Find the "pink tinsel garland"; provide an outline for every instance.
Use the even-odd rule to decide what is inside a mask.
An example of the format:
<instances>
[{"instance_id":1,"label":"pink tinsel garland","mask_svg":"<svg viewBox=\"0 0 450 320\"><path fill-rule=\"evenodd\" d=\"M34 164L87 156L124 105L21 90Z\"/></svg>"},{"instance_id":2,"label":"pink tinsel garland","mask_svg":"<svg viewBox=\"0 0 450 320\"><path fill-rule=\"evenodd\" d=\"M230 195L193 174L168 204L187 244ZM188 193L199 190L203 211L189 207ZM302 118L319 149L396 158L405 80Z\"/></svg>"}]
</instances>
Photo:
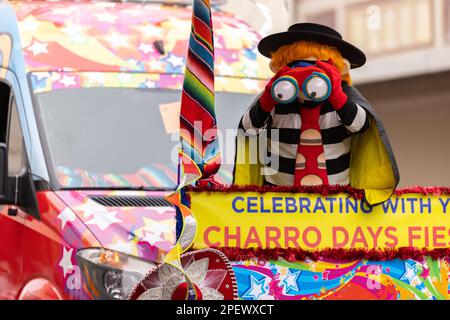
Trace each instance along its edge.
<instances>
[{"instance_id":1,"label":"pink tinsel garland","mask_svg":"<svg viewBox=\"0 0 450 320\"><path fill-rule=\"evenodd\" d=\"M214 185L212 186L187 187L187 192L218 192L229 193L233 192L237 193L248 192L266 193L268 192L291 193L299 193L320 194L323 196L333 195L342 193L350 195L358 199L362 199L364 195L364 191L360 189L356 189L349 186L338 185L326 186L304 186L300 187L284 186L248 186L226 185ZM430 187L415 186L411 187L400 188L394 191L394 195L412 194L411 193L426 195L450 195L450 187Z\"/></svg>"},{"instance_id":2,"label":"pink tinsel garland","mask_svg":"<svg viewBox=\"0 0 450 320\"><path fill-rule=\"evenodd\" d=\"M309 251L298 248L276 249L250 248L244 249L228 247L215 248L221 251L232 261L242 261L255 259L261 261L277 260L280 258L291 262L298 261L305 261L306 259L315 260L352 261L364 259L375 261L381 261L397 259L405 260L410 259L420 261L426 257L430 257L435 260L440 259L445 259L450 262L450 248L434 249L422 249L405 247L393 249L372 249L368 250L364 249L328 249Z\"/></svg>"}]
</instances>

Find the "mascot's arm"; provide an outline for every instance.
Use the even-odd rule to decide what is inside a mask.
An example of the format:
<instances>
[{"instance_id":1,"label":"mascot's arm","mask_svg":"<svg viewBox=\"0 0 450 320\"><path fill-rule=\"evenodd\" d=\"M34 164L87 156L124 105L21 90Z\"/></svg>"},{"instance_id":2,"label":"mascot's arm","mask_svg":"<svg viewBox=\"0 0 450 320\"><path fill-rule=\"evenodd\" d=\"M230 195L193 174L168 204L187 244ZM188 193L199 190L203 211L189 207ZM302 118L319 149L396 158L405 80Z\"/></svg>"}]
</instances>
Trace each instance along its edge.
<instances>
[{"instance_id":1,"label":"mascot's arm","mask_svg":"<svg viewBox=\"0 0 450 320\"><path fill-rule=\"evenodd\" d=\"M266 128L267 124L271 122L272 117L271 112L266 111L261 105L260 100L262 94L257 97L250 107L244 114L240 121L239 128L244 130L247 133L252 133L252 130L256 134L260 130L258 129Z\"/></svg>"},{"instance_id":2,"label":"mascot's arm","mask_svg":"<svg viewBox=\"0 0 450 320\"><path fill-rule=\"evenodd\" d=\"M370 118L367 113L363 105L361 105L355 100L353 95L347 94L348 97L346 102L341 109L337 110L338 115L341 122L346 128L352 134L365 132L370 126ZM347 84L343 83L342 86L344 92L349 93L349 88L350 88Z\"/></svg>"}]
</instances>

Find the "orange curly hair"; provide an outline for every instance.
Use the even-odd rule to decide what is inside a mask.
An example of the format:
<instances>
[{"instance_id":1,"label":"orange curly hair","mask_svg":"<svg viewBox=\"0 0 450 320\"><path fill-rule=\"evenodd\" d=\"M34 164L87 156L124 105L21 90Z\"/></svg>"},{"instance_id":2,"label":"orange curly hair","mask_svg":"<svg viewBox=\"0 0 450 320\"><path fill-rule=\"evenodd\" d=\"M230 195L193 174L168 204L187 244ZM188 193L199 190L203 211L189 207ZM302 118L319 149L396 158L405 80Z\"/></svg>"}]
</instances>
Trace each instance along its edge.
<instances>
[{"instance_id":1,"label":"orange curly hair","mask_svg":"<svg viewBox=\"0 0 450 320\"><path fill-rule=\"evenodd\" d=\"M349 73L350 67L347 61L342 56L338 49L329 45L325 45L310 41L299 41L289 45L282 46L272 53L270 65L271 70L275 72L292 62L298 60L306 59L314 56L316 59L325 60L331 59L342 75L342 80L351 85L352 81Z\"/></svg>"}]
</instances>

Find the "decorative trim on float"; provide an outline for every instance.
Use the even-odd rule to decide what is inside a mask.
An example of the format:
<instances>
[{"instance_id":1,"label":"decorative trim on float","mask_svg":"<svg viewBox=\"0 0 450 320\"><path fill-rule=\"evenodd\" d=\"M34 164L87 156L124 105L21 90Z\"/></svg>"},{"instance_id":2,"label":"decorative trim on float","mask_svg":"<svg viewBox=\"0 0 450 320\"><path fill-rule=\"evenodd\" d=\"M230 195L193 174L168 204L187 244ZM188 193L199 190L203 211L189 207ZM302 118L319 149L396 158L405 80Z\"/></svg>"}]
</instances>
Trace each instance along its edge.
<instances>
[{"instance_id":1,"label":"decorative trim on float","mask_svg":"<svg viewBox=\"0 0 450 320\"><path fill-rule=\"evenodd\" d=\"M263 261L268 261L282 259L286 260L290 262L310 260L316 261L318 260L351 261L360 260L364 259L374 261L382 261L398 259L405 260L411 259L417 261L430 257L434 260L441 259L446 259L450 264L450 248L432 249L423 249L403 247L404 248L387 249L383 250L379 249L373 249L369 250L363 249L329 249L310 251L299 248L279 249L249 248L245 249L229 247L223 247L219 248L214 248L223 252L228 259L232 261L258 260Z\"/></svg>"},{"instance_id":2,"label":"decorative trim on float","mask_svg":"<svg viewBox=\"0 0 450 320\"><path fill-rule=\"evenodd\" d=\"M215 185L211 186L201 186L195 187L189 186L186 188L188 192L218 192L229 193L236 192L234 193L249 192L266 193L270 192L289 193L296 193L319 194L323 196L342 194L347 194L357 199L363 199L364 195L364 191L360 189L356 189L349 186L338 185L324 186L303 186L299 187L285 186L238 186L234 185L218 186ZM410 187L400 188L394 191L394 195L400 196L406 194L437 195L450 195L450 187L429 187L414 186Z\"/></svg>"}]
</instances>

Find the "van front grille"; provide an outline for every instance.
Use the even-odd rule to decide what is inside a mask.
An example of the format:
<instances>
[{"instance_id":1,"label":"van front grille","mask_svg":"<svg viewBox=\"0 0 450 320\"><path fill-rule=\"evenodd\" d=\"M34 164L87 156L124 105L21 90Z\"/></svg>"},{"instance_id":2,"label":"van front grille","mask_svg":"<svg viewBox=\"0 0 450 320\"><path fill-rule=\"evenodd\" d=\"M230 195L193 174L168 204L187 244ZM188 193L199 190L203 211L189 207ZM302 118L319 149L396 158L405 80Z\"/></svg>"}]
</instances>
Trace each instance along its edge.
<instances>
[{"instance_id":1,"label":"van front grille","mask_svg":"<svg viewBox=\"0 0 450 320\"><path fill-rule=\"evenodd\" d=\"M111 207L172 207L173 205L162 196L153 196L149 197L137 196L91 196L90 199L104 206Z\"/></svg>"}]
</instances>

